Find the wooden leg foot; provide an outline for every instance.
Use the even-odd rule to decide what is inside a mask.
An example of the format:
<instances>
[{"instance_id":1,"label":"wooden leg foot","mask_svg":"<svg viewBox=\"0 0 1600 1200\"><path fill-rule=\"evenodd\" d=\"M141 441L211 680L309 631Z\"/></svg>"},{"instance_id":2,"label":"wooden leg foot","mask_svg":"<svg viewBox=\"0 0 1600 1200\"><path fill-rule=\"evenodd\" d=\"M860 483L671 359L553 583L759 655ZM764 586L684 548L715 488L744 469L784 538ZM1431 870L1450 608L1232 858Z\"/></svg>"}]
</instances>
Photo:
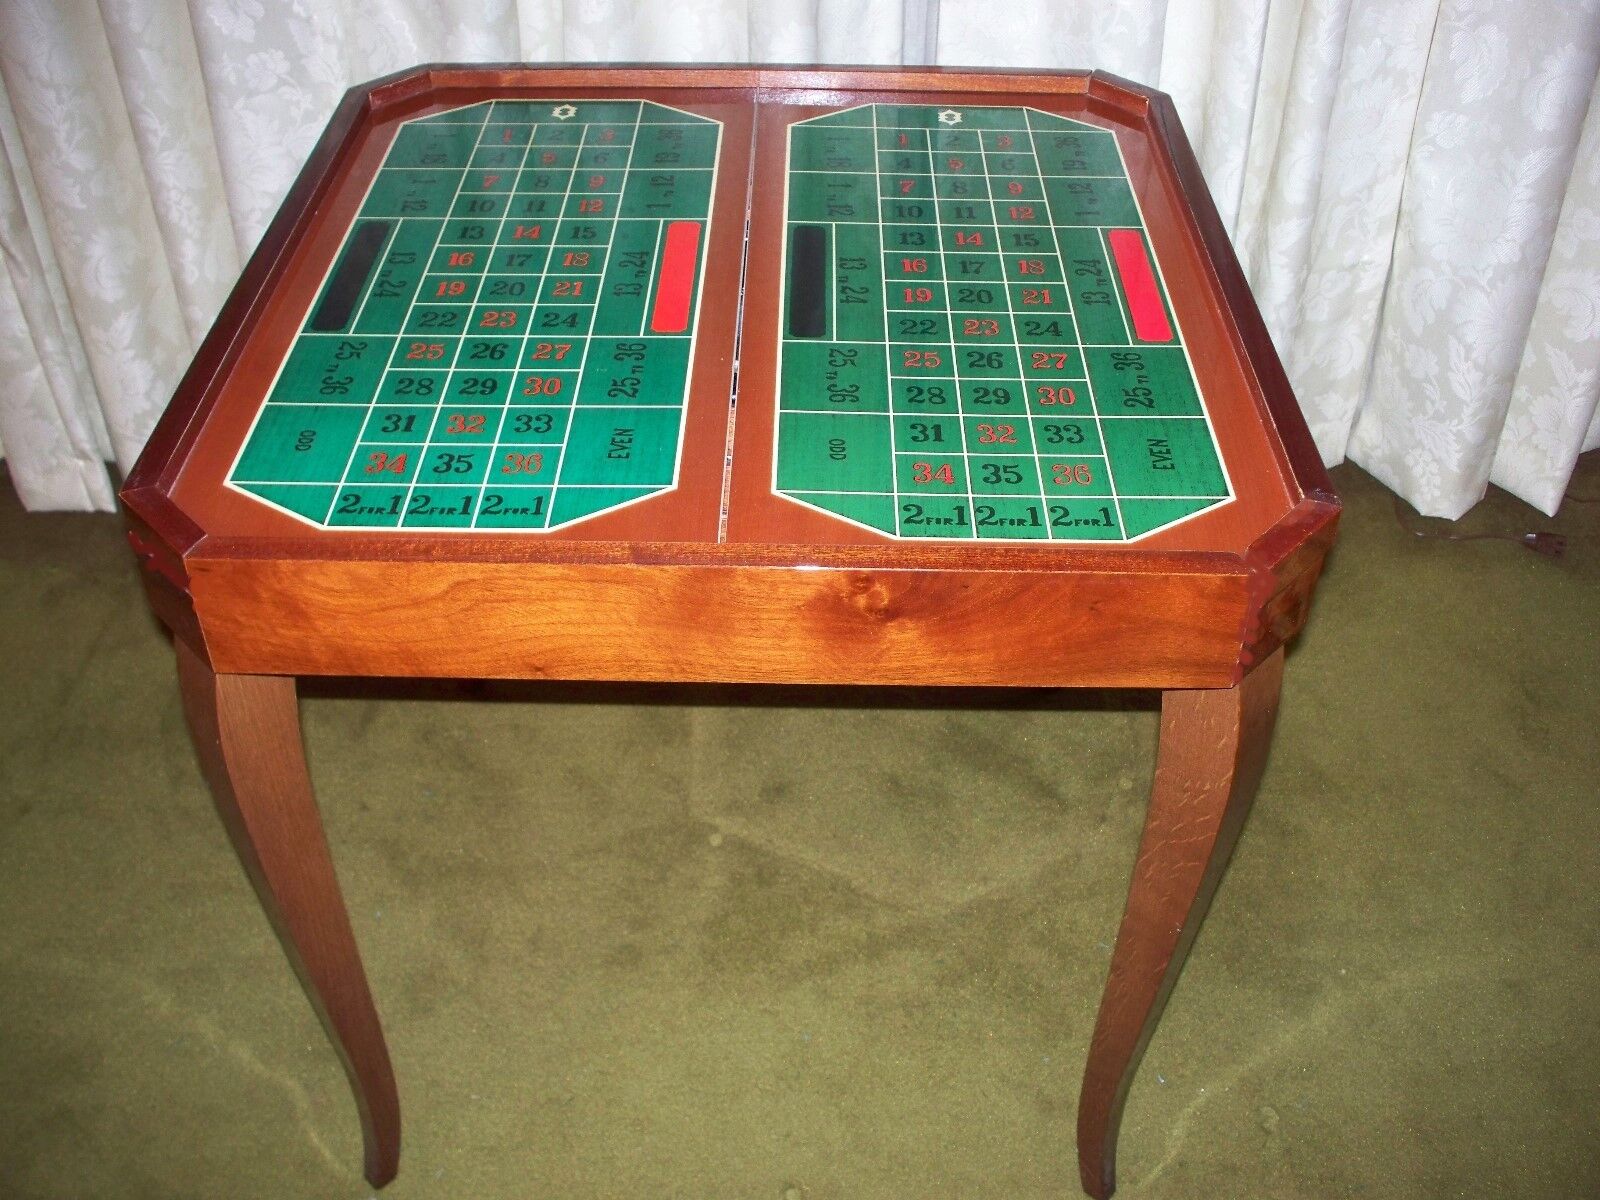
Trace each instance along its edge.
<instances>
[{"instance_id":1,"label":"wooden leg foot","mask_svg":"<svg viewBox=\"0 0 1600 1200\"><path fill-rule=\"evenodd\" d=\"M1281 648L1232 689L1167 691L1164 695L1157 766L1146 822L1088 1058L1079 1105L1078 1130L1079 1167L1084 1190L1097 1200L1105 1200L1114 1192L1117 1133L1129 1087L1227 863L1259 783L1274 722L1282 674Z\"/></svg>"},{"instance_id":2,"label":"wooden leg foot","mask_svg":"<svg viewBox=\"0 0 1600 1200\"><path fill-rule=\"evenodd\" d=\"M304 757L294 679L281 677L216 674L202 657L179 638L176 649L185 713L217 810L286 953L347 1072L360 1114L365 1148L365 1179L378 1188L397 1174L400 1141L398 1097L389 1057L331 860Z\"/></svg>"}]
</instances>

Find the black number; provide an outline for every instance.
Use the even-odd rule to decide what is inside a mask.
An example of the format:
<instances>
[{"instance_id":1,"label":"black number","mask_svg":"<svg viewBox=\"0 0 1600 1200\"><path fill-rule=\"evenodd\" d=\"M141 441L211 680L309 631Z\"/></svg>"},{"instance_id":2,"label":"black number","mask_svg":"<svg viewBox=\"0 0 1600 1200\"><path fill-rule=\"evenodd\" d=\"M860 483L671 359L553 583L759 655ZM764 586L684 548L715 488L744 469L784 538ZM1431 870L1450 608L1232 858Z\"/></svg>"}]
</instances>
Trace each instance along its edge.
<instances>
[{"instance_id":1,"label":"black number","mask_svg":"<svg viewBox=\"0 0 1600 1200\"><path fill-rule=\"evenodd\" d=\"M1040 426L1045 443L1051 445L1082 445L1085 441L1084 429L1078 425L1047 423Z\"/></svg>"},{"instance_id":2,"label":"black number","mask_svg":"<svg viewBox=\"0 0 1600 1200\"><path fill-rule=\"evenodd\" d=\"M967 369L999 369L1004 362L1001 353L997 351L987 351L967 350L966 355Z\"/></svg>"},{"instance_id":3,"label":"black number","mask_svg":"<svg viewBox=\"0 0 1600 1200\"><path fill-rule=\"evenodd\" d=\"M412 415L392 414L386 414L381 431L387 434L406 433L414 432L416 417Z\"/></svg>"},{"instance_id":4,"label":"black number","mask_svg":"<svg viewBox=\"0 0 1600 1200\"><path fill-rule=\"evenodd\" d=\"M470 453L452 453L446 452L438 455L431 469L434 474L466 474L472 471L474 463L474 456Z\"/></svg>"},{"instance_id":5,"label":"black number","mask_svg":"<svg viewBox=\"0 0 1600 1200\"><path fill-rule=\"evenodd\" d=\"M498 389L498 380L492 377L467 377L462 382L460 395L486 396L494 394Z\"/></svg>"},{"instance_id":6,"label":"black number","mask_svg":"<svg viewBox=\"0 0 1600 1200\"><path fill-rule=\"evenodd\" d=\"M552 431L554 423L553 415L545 413L532 414L526 413L520 413L514 415L513 424L513 431L517 433L530 433L545 434Z\"/></svg>"},{"instance_id":7,"label":"black number","mask_svg":"<svg viewBox=\"0 0 1600 1200\"><path fill-rule=\"evenodd\" d=\"M972 400L973 404L988 405L1008 405L1012 398L1009 388L1001 387L978 386L973 389Z\"/></svg>"}]
</instances>

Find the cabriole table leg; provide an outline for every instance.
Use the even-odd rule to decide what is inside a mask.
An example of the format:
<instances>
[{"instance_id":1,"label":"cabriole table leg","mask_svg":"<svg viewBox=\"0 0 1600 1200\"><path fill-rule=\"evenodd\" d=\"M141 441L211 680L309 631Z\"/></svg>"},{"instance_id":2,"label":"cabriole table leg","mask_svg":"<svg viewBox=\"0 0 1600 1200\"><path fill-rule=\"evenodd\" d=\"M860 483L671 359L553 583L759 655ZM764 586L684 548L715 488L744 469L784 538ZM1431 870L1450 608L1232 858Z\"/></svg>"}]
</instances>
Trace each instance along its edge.
<instances>
[{"instance_id":1,"label":"cabriole table leg","mask_svg":"<svg viewBox=\"0 0 1600 1200\"><path fill-rule=\"evenodd\" d=\"M1281 647L1232 689L1165 691L1157 765L1145 826L1089 1054L1079 1103L1078 1136L1080 1175L1086 1193L1104 1200L1114 1192L1117 1133L1129 1087L1234 847L1258 785L1275 719L1283 666Z\"/></svg>"},{"instance_id":2,"label":"cabriole table leg","mask_svg":"<svg viewBox=\"0 0 1600 1200\"><path fill-rule=\"evenodd\" d=\"M175 640L185 713L219 815L285 951L346 1070L359 1109L365 1148L365 1177L375 1188L389 1182L397 1172L400 1140L398 1095L389 1057L330 856L304 756L295 682L291 677L219 674L180 638Z\"/></svg>"}]
</instances>

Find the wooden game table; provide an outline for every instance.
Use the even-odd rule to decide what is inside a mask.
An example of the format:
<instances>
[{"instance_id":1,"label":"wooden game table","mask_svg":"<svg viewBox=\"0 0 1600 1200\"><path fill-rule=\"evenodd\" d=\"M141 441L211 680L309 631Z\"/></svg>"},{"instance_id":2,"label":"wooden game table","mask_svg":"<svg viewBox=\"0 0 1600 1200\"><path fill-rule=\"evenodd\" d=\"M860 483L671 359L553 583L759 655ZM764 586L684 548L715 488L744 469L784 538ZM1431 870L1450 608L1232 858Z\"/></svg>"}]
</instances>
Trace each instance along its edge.
<instances>
[{"instance_id":1,"label":"wooden game table","mask_svg":"<svg viewBox=\"0 0 1600 1200\"><path fill-rule=\"evenodd\" d=\"M1162 689L1160 748L1150 806L1082 1084L1077 1139L1082 1186L1097 1198L1112 1193L1117 1126L1131 1080L1240 830L1270 741L1286 641L1301 628L1339 509L1169 99L1102 73L428 66L353 89L340 106L207 338L122 494L153 610L173 632L186 712L220 815L353 1084L372 1185L395 1176L400 1144L397 1088L313 797L298 724L297 675Z\"/></svg>"}]
</instances>

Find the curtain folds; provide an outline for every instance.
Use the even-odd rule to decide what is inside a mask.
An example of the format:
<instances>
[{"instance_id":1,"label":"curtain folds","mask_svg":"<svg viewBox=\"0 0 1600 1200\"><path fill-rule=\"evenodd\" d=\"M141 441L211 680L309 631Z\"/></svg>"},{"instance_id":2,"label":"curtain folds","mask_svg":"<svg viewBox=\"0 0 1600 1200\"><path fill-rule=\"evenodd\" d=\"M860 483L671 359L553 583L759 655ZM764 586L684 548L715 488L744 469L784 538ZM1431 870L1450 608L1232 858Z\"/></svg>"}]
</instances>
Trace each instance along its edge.
<instances>
[{"instance_id":1,"label":"curtain folds","mask_svg":"<svg viewBox=\"0 0 1600 1200\"><path fill-rule=\"evenodd\" d=\"M346 86L423 61L772 61L1107 69L1172 93L1326 461L1355 460L1429 515L1461 516L1492 481L1553 514L1580 452L1600 446L1600 0L1123 0L1093 7L1050 0L476 0L346 0L281 4L252 0L12 0L0 5L0 257L0 447L28 508L106 509L114 503L106 461L129 467L223 298Z\"/></svg>"}]
</instances>

